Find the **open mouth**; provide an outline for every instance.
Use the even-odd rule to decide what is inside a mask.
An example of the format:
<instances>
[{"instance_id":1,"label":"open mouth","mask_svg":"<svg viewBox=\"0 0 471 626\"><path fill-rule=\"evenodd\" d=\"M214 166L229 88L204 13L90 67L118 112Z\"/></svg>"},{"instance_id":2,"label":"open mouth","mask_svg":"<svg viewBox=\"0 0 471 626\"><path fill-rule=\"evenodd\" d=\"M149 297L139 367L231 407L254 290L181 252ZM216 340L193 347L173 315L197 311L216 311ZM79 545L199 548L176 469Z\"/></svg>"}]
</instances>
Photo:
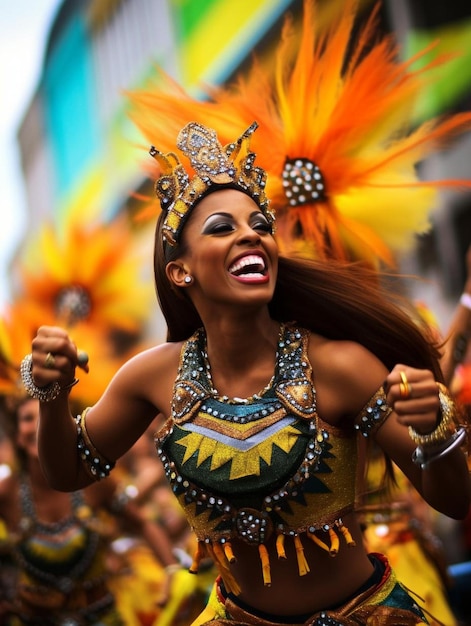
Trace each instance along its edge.
<instances>
[{"instance_id":1,"label":"open mouth","mask_svg":"<svg viewBox=\"0 0 471 626\"><path fill-rule=\"evenodd\" d=\"M253 279L258 280L266 278L266 265L264 260L260 255L252 254L240 258L229 267L229 273L235 277L247 280Z\"/></svg>"}]
</instances>

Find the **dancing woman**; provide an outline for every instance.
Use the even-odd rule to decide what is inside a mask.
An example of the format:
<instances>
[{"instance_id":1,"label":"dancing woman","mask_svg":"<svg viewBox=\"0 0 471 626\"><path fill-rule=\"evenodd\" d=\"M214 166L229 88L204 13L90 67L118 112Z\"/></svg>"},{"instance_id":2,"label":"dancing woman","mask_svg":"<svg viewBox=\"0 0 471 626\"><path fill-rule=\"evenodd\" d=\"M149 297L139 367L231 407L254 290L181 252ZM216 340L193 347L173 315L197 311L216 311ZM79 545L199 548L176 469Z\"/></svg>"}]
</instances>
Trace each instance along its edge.
<instances>
[{"instance_id":1,"label":"dancing woman","mask_svg":"<svg viewBox=\"0 0 471 626\"><path fill-rule=\"evenodd\" d=\"M191 122L179 134L176 145L190 161L195 174L187 173L176 154L151 150L161 169L155 188L162 207L155 234L155 276L159 299L168 327L168 341L134 357L119 370L98 402L76 417L68 407L68 390L79 362L77 347L62 327L41 326L21 369L28 392L41 400L39 439L41 463L53 488L73 491L109 474L116 460L131 447L159 412L165 421L156 439L158 452L173 490L184 509L200 544L191 569L196 572L200 558L212 556L220 573L207 609L195 623L344 625L359 624L422 624L428 621L412 596L399 584L384 555L366 553L354 509L357 473L363 468L365 443L370 437L403 472L426 501L438 511L458 519L466 516L470 502L470 483L466 459L460 447L465 437L454 404L442 382L438 352L424 332L381 290L376 275L358 267L280 257L274 235L275 219L265 192L265 172L257 166L249 144L255 125L223 149L213 129Z\"/></svg>"}]
</instances>

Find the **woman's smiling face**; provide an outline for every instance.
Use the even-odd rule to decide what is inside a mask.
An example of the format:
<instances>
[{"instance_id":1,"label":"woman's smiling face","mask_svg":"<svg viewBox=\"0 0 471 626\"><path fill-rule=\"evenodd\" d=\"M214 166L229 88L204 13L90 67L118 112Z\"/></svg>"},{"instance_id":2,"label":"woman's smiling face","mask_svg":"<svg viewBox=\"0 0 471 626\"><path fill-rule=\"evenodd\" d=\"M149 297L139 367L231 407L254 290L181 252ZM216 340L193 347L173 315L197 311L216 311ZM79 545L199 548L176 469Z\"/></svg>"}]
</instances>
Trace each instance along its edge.
<instances>
[{"instance_id":1,"label":"woman's smiling face","mask_svg":"<svg viewBox=\"0 0 471 626\"><path fill-rule=\"evenodd\" d=\"M37 433L37 429L39 421L39 402L34 399L28 399L20 405L17 411L17 445L30 457L38 457Z\"/></svg>"},{"instance_id":2,"label":"woman's smiling face","mask_svg":"<svg viewBox=\"0 0 471 626\"><path fill-rule=\"evenodd\" d=\"M195 290L200 290L206 297L216 301L249 304L266 304L271 300L276 282L278 251L272 232L272 226L252 198L242 192L232 189L223 189L211 193L198 203L194 209L183 231L183 242L187 251L179 261L194 278Z\"/></svg>"}]
</instances>

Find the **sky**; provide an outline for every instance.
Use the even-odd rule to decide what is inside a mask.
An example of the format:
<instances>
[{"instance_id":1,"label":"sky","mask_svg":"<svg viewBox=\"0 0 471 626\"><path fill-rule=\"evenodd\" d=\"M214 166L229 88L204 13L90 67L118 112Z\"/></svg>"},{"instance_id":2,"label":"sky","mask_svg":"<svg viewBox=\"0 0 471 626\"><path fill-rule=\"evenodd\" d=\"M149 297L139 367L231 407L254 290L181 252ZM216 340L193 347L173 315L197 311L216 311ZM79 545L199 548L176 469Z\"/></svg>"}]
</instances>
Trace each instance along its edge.
<instances>
[{"instance_id":1,"label":"sky","mask_svg":"<svg viewBox=\"0 0 471 626\"><path fill-rule=\"evenodd\" d=\"M1 200L0 217L0 306L9 301L10 293L8 283L8 263L26 227L26 201L16 138L17 130L32 96L39 77L49 29L62 0L0 0L0 196Z\"/></svg>"}]
</instances>

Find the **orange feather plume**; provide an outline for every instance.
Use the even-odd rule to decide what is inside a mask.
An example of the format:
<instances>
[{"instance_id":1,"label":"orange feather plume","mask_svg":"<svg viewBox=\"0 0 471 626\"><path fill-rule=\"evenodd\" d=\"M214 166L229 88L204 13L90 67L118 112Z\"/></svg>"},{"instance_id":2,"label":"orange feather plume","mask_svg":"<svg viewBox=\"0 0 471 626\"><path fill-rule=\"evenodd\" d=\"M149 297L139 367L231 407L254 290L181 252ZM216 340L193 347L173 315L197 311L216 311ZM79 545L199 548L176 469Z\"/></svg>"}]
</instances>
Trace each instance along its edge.
<instances>
[{"instance_id":1,"label":"orange feather plume","mask_svg":"<svg viewBox=\"0 0 471 626\"><path fill-rule=\"evenodd\" d=\"M277 215L277 238L282 252L320 258L361 259L373 265L380 263L394 265L395 254L411 246L417 233L426 232L430 226L430 216L437 202L437 191L444 187L471 187L470 180L419 180L416 165L471 127L471 111L415 125L413 105L430 76L430 69L448 59L441 58L424 68L414 69L414 63L429 50L407 61L400 61L398 48L393 36L378 33L378 4L361 26L357 24L359 0L346 0L327 25L319 16L320 8L314 0L305 0L302 24L300 30L290 17L286 17L272 67L256 58L246 76L240 76L234 84L221 88L207 88L208 100L196 100L161 70L157 86L128 94L133 108L130 115L147 141L162 151L173 151L178 131L191 119L215 129L221 142L225 144L255 120L260 124L251 145L257 156L257 163L268 172L267 194ZM302 159L317 166L321 172L324 194L317 200L289 204L283 177L287 160Z\"/></svg>"}]
</instances>

